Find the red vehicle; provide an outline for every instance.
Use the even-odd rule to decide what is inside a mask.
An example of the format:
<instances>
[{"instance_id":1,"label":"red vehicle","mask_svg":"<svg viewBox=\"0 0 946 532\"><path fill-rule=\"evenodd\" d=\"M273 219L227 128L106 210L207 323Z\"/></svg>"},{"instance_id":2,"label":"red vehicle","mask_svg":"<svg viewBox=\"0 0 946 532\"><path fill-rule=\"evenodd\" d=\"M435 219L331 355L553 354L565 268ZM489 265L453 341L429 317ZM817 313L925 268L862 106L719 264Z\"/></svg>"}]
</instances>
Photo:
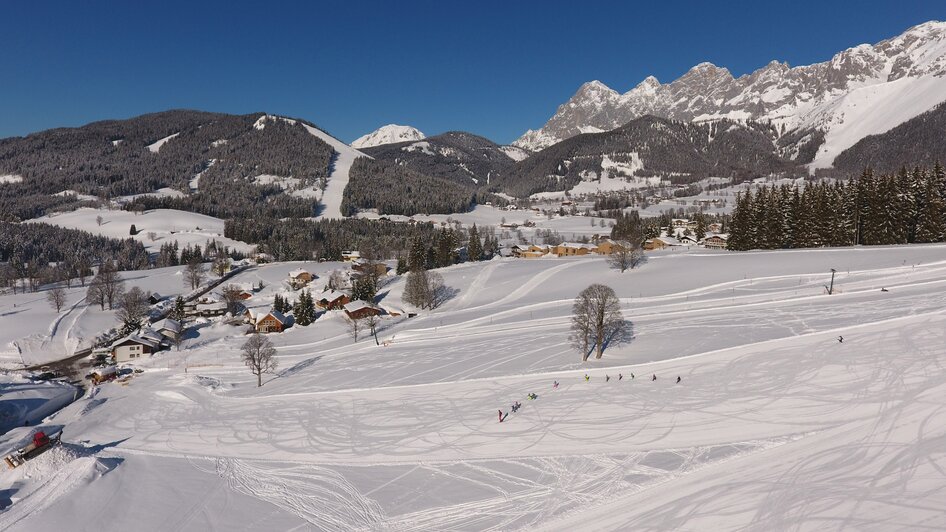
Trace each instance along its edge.
<instances>
[{"instance_id":1,"label":"red vehicle","mask_svg":"<svg viewBox=\"0 0 946 532\"><path fill-rule=\"evenodd\" d=\"M31 443L21 448L6 456L4 459L10 469L16 468L31 459L39 455L60 442L62 431L60 430L51 437L41 430L33 434Z\"/></svg>"}]
</instances>

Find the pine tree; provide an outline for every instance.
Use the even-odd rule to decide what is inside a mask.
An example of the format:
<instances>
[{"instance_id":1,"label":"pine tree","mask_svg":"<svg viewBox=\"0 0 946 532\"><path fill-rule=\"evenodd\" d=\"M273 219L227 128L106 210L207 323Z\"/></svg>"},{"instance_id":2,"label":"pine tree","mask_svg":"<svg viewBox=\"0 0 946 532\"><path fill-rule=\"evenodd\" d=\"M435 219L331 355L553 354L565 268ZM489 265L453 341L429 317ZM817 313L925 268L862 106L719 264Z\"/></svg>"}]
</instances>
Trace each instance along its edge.
<instances>
[{"instance_id":1,"label":"pine tree","mask_svg":"<svg viewBox=\"0 0 946 532\"><path fill-rule=\"evenodd\" d=\"M183 297L179 296L175 299L174 306L169 313L168 317L179 322L181 322L185 319L186 315L184 306L184 302Z\"/></svg>"},{"instance_id":2,"label":"pine tree","mask_svg":"<svg viewBox=\"0 0 946 532\"><path fill-rule=\"evenodd\" d=\"M313 322L315 318L315 310L311 294L307 288L300 295L293 309L293 314L296 324L303 326L307 326Z\"/></svg>"},{"instance_id":3,"label":"pine tree","mask_svg":"<svg viewBox=\"0 0 946 532\"><path fill-rule=\"evenodd\" d=\"M371 275L364 275L352 282L352 299L361 300L369 302L373 302L376 296L377 288L377 283L375 277Z\"/></svg>"},{"instance_id":4,"label":"pine tree","mask_svg":"<svg viewBox=\"0 0 946 532\"><path fill-rule=\"evenodd\" d=\"M468 256L470 261L478 261L482 259L483 255L483 247L480 241L479 232L475 223L474 222L469 232Z\"/></svg>"}]
</instances>

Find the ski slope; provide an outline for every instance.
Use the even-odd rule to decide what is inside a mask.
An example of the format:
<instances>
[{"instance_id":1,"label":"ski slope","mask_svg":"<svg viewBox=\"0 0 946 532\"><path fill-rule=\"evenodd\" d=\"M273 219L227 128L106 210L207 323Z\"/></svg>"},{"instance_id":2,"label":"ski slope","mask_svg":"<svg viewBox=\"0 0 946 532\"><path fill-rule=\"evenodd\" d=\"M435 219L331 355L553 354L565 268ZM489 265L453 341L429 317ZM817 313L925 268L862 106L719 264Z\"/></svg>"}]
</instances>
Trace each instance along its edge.
<instances>
[{"instance_id":1,"label":"ski slope","mask_svg":"<svg viewBox=\"0 0 946 532\"><path fill-rule=\"evenodd\" d=\"M501 260L450 267L439 272L457 293L439 309L415 317L383 319L378 347L370 337L353 342L338 311L320 315L314 324L270 336L278 350L279 368L259 389L238 356L244 336L224 323L203 324L189 335L180 352L164 352L141 364L144 371L125 385L108 384L54 416L79 464L62 468L80 477L47 505L28 494L0 514L0 528L15 530L74 528L157 530L242 529L265 530L710 530L941 529L946 526L946 453L946 347L946 245L742 253L694 251L652 253L642 268L622 274L609 269L604 259ZM613 286L633 333L628 341L608 348L603 359L582 364L567 340L571 300L592 281ZM288 271L301 266L317 274L316 289L339 263L261 265L236 280L267 285L247 302L262 307L276 294L292 294L283 282ZM383 282L381 304L402 304L403 279ZM39 474L15 482L25 494L50 481ZM496 415L517 400L524 406L498 424ZM101 521L104 500L110 508L137 508ZM835 295L824 294L830 268L836 268ZM12 481L0 475L0 492Z\"/></svg>"},{"instance_id":2,"label":"ski slope","mask_svg":"<svg viewBox=\"0 0 946 532\"><path fill-rule=\"evenodd\" d=\"M344 190L348 183L350 169L355 159L367 156L355 149L317 128L304 124L303 125L308 131L331 146L335 153L326 189L321 198L322 209L317 219L343 218L340 209Z\"/></svg>"}]
</instances>

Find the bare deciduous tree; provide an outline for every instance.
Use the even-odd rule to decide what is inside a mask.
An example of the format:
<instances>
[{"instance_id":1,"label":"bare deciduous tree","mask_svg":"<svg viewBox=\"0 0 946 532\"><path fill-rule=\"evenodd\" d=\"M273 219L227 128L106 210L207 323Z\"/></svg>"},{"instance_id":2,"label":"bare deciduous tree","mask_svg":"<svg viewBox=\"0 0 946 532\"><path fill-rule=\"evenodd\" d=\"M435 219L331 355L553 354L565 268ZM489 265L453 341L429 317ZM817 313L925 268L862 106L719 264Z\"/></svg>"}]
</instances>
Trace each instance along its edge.
<instances>
[{"instance_id":1,"label":"bare deciduous tree","mask_svg":"<svg viewBox=\"0 0 946 532\"><path fill-rule=\"evenodd\" d=\"M154 242L157 238L157 236L156 232L152 231L151 231L147 233L147 237L148 237L150 241Z\"/></svg>"},{"instance_id":2,"label":"bare deciduous tree","mask_svg":"<svg viewBox=\"0 0 946 532\"><path fill-rule=\"evenodd\" d=\"M242 306L242 296L243 290L239 287L233 284L228 284L222 288L222 295L224 300L227 304L227 313L236 314Z\"/></svg>"},{"instance_id":3,"label":"bare deciduous tree","mask_svg":"<svg viewBox=\"0 0 946 532\"><path fill-rule=\"evenodd\" d=\"M354 342L358 341L363 325L360 319L346 318L348 329L349 335L353 338Z\"/></svg>"},{"instance_id":4,"label":"bare deciduous tree","mask_svg":"<svg viewBox=\"0 0 946 532\"><path fill-rule=\"evenodd\" d=\"M265 373L273 373L277 367L276 350L269 339L255 332L242 346L242 359L245 365L250 368L252 373L257 376L258 387L262 387L262 375Z\"/></svg>"},{"instance_id":5,"label":"bare deciduous tree","mask_svg":"<svg viewBox=\"0 0 946 532\"><path fill-rule=\"evenodd\" d=\"M597 360L602 357L604 349L611 340L622 335L626 329L626 324L621 313L619 301L613 289L601 284L592 284L581 292L574 302L571 328L572 332L571 339L573 346L582 352L582 361L586 361L589 357L591 348L595 348Z\"/></svg>"},{"instance_id":6,"label":"bare deciduous tree","mask_svg":"<svg viewBox=\"0 0 946 532\"><path fill-rule=\"evenodd\" d=\"M203 282L205 278L205 273L202 262L199 258L195 257L189 261L185 267L184 273L183 275L185 284L189 286L193 290L197 289Z\"/></svg>"},{"instance_id":7,"label":"bare deciduous tree","mask_svg":"<svg viewBox=\"0 0 946 532\"><path fill-rule=\"evenodd\" d=\"M623 273L628 269L632 269L636 267L643 261L644 255L642 249L625 241L621 241L616 243L613 249L613 253L609 256L609 262L612 267L619 270Z\"/></svg>"},{"instance_id":8,"label":"bare deciduous tree","mask_svg":"<svg viewBox=\"0 0 946 532\"><path fill-rule=\"evenodd\" d=\"M403 298L405 302L422 309L431 309L436 308L446 300L448 291L444 285L442 276L435 272L429 272L422 269L418 269L410 272L407 277Z\"/></svg>"},{"instance_id":9,"label":"bare deciduous tree","mask_svg":"<svg viewBox=\"0 0 946 532\"><path fill-rule=\"evenodd\" d=\"M47 292L47 299L52 307L59 313L63 307L66 301L66 290L60 287L55 287Z\"/></svg>"},{"instance_id":10,"label":"bare deciduous tree","mask_svg":"<svg viewBox=\"0 0 946 532\"><path fill-rule=\"evenodd\" d=\"M87 293L87 299L92 303L98 304L103 311L108 304L108 309L112 310L124 291L124 283L114 266L111 262L106 262L100 267L98 272L91 282L90 287Z\"/></svg>"},{"instance_id":11,"label":"bare deciduous tree","mask_svg":"<svg viewBox=\"0 0 946 532\"><path fill-rule=\"evenodd\" d=\"M103 223L103 219L101 215L98 215L95 220L98 226L101 226Z\"/></svg>"},{"instance_id":12,"label":"bare deciduous tree","mask_svg":"<svg viewBox=\"0 0 946 532\"><path fill-rule=\"evenodd\" d=\"M327 282L327 287L331 290L337 291L341 291L347 288L347 282L343 273L339 270L333 270L331 273Z\"/></svg>"},{"instance_id":13,"label":"bare deciduous tree","mask_svg":"<svg viewBox=\"0 0 946 532\"><path fill-rule=\"evenodd\" d=\"M116 316L122 323L124 333L129 333L139 328L143 319L147 316L149 308L148 298L150 294L135 286L123 294L119 300L119 309Z\"/></svg>"},{"instance_id":14,"label":"bare deciduous tree","mask_svg":"<svg viewBox=\"0 0 946 532\"><path fill-rule=\"evenodd\" d=\"M375 338L376 345L380 345L377 334L377 328L380 322L380 318L376 315L370 314L362 320L365 326L368 330L370 334Z\"/></svg>"}]
</instances>

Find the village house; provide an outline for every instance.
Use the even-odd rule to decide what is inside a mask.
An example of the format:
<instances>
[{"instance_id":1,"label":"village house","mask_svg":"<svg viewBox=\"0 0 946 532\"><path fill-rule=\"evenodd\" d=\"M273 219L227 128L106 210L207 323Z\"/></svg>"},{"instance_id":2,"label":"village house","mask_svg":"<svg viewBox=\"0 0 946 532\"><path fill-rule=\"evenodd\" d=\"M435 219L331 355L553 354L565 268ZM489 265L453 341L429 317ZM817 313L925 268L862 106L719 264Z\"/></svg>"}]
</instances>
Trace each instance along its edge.
<instances>
[{"instance_id":1,"label":"village house","mask_svg":"<svg viewBox=\"0 0 946 532\"><path fill-rule=\"evenodd\" d=\"M677 239L681 245L685 245L689 246L694 245L698 245L699 241L693 236L687 235L682 235Z\"/></svg>"},{"instance_id":2,"label":"village house","mask_svg":"<svg viewBox=\"0 0 946 532\"><path fill-rule=\"evenodd\" d=\"M365 301L357 300L344 305L344 310L347 316L353 320L357 320L365 318L369 316L377 316L381 314L381 309Z\"/></svg>"},{"instance_id":3,"label":"village house","mask_svg":"<svg viewBox=\"0 0 946 532\"><path fill-rule=\"evenodd\" d=\"M659 250L673 247L677 247L681 245L677 239L672 237L657 237L657 238L645 240L644 250Z\"/></svg>"},{"instance_id":4,"label":"village house","mask_svg":"<svg viewBox=\"0 0 946 532\"><path fill-rule=\"evenodd\" d=\"M672 220L671 224L673 228L686 228L688 223L688 220L684 219L672 219Z\"/></svg>"},{"instance_id":5,"label":"village house","mask_svg":"<svg viewBox=\"0 0 946 532\"><path fill-rule=\"evenodd\" d=\"M180 322L171 318L167 318L162 320L154 325L154 329L162 336L169 341L175 341L179 339L182 331L182 326Z\"/></svg>"},{"instance_id":6,"label":"village house","mask_svg":"<svg viewBox=\"0 0 946 532\"><path fill-rule=\"evenodd\" d=\"M707 231L709 232L716 233L720 233L722 230L722 224L717 222L715 222L707 225Z\"/></svg>"},{"instance_id":7,"label":"village house","mask_svg":"<svg viewBox=\"0 0 946 532\"><path fill-rule=\"evenodd\" d=\"M716 234L718 235L713 235L706 238L703 243L704 247L708 249L727 249L728 234Z\"/></svg>"},{"instance_id":8,"label":"village house","mask_svg":"<svg viewBox=\"0 0 946 532\"><path fill-rule=\"evenodd\" d=\"M560 244L554 248L554 253L559 256L572 256L587 255L596 251L597 247L592 244L571 243L565 242L567 243Z\"/></svg>"},{"instance_id":9,"label":"village house","mask_svg":"<svg viewBox=\"0 0 946 532\"><path fill-rule=\"evenodd\" d=\"M361 256L359 251L342 251L341 254L342 260L348 262L359 260Z\"/></svg>"},{"instance_id":10,"label":"village house","mask_svg":"<svg viewBox=\"0 0 946 532\"><path fill-rule=\"evenodd\" d=\"M622 251L631 248L630 244L626 242L619 242L609 239L602 239L597 242L596 253L604 255L610 255L616 252Z\"/></svg>"},{"instance_id":11,"label":"village house","mask_svg":"<svg viewBox=\"0 0 946 532\"><path fill-rule=\"evenodd\" d=\"M281 332L285 329L289 319L281 313L273 309L267 309L263 311L255 311L251 309L247 309L245 316L247 321L252 325L257 333Z\"/></svg>"},{"instance_id":12,"label":"village house","mask_svg":"<svg viewBox=\"0 0 946 532\"><path fill-rule=\"evenodd\" d=\"M527 250L521 253L520 256L522 258L538 258L544 256L548 254L552 251L552 247L544 244L540 245L533 244L528 246Z\"/></svg>"},{"instance_id":13,"label":"village house","mask_svg":"<svg viewBox=\"0 0 946 532\"><path fill-rule=\"evenodd\" d=\"M152 305L156 304L163 300L164 299L159 293L155 292L154 292L149 295L148 299L148 303Z\"/></svg>"},{"instance_id":14,"label":"village house","mask_svg":"<svg viewBox=\"0 0 946 532\"><path fill-rule=\"evenodd\" d=\"M161 342L147 336L140 334L134 334L118 340L111 345L111 355L114 359L116 363L123 363L133 361L138 359L145 355L149 355L162 349Z\"/></svg>"},{"instance_id":15,"label":"village house","mask_svg":"<svg viewBox=\"0 0 946 532\"><path fill-rule=\"evenodd\" d=\"M288 273L289 282L293 289L299 289L308 285L315 277L313 274L302 269L295 269Z\"/></svg>"},{"instance_id":16,"label":"village house","mask_svg":"<svg viewBox=\"0 0 946 532\"><path fill-rule=\"evenodd\" d=\"M346 293L335 291L330 291L324 292L316 296L318 298L315 303L320 308L330 310L341 308L350 302L350 298Z\"/></svg>"},{"instance_id":17,"label":"village house","mask_svg":"<svg viewBox=\"0 0 946 532\"><path fill-rule=\"evenodd\" d=\"M223 316L227 311L227 302L210 302L208 303L200 303L196 305L194 315L200 317L210 317Z\"/></svg>"}]
</instances>

